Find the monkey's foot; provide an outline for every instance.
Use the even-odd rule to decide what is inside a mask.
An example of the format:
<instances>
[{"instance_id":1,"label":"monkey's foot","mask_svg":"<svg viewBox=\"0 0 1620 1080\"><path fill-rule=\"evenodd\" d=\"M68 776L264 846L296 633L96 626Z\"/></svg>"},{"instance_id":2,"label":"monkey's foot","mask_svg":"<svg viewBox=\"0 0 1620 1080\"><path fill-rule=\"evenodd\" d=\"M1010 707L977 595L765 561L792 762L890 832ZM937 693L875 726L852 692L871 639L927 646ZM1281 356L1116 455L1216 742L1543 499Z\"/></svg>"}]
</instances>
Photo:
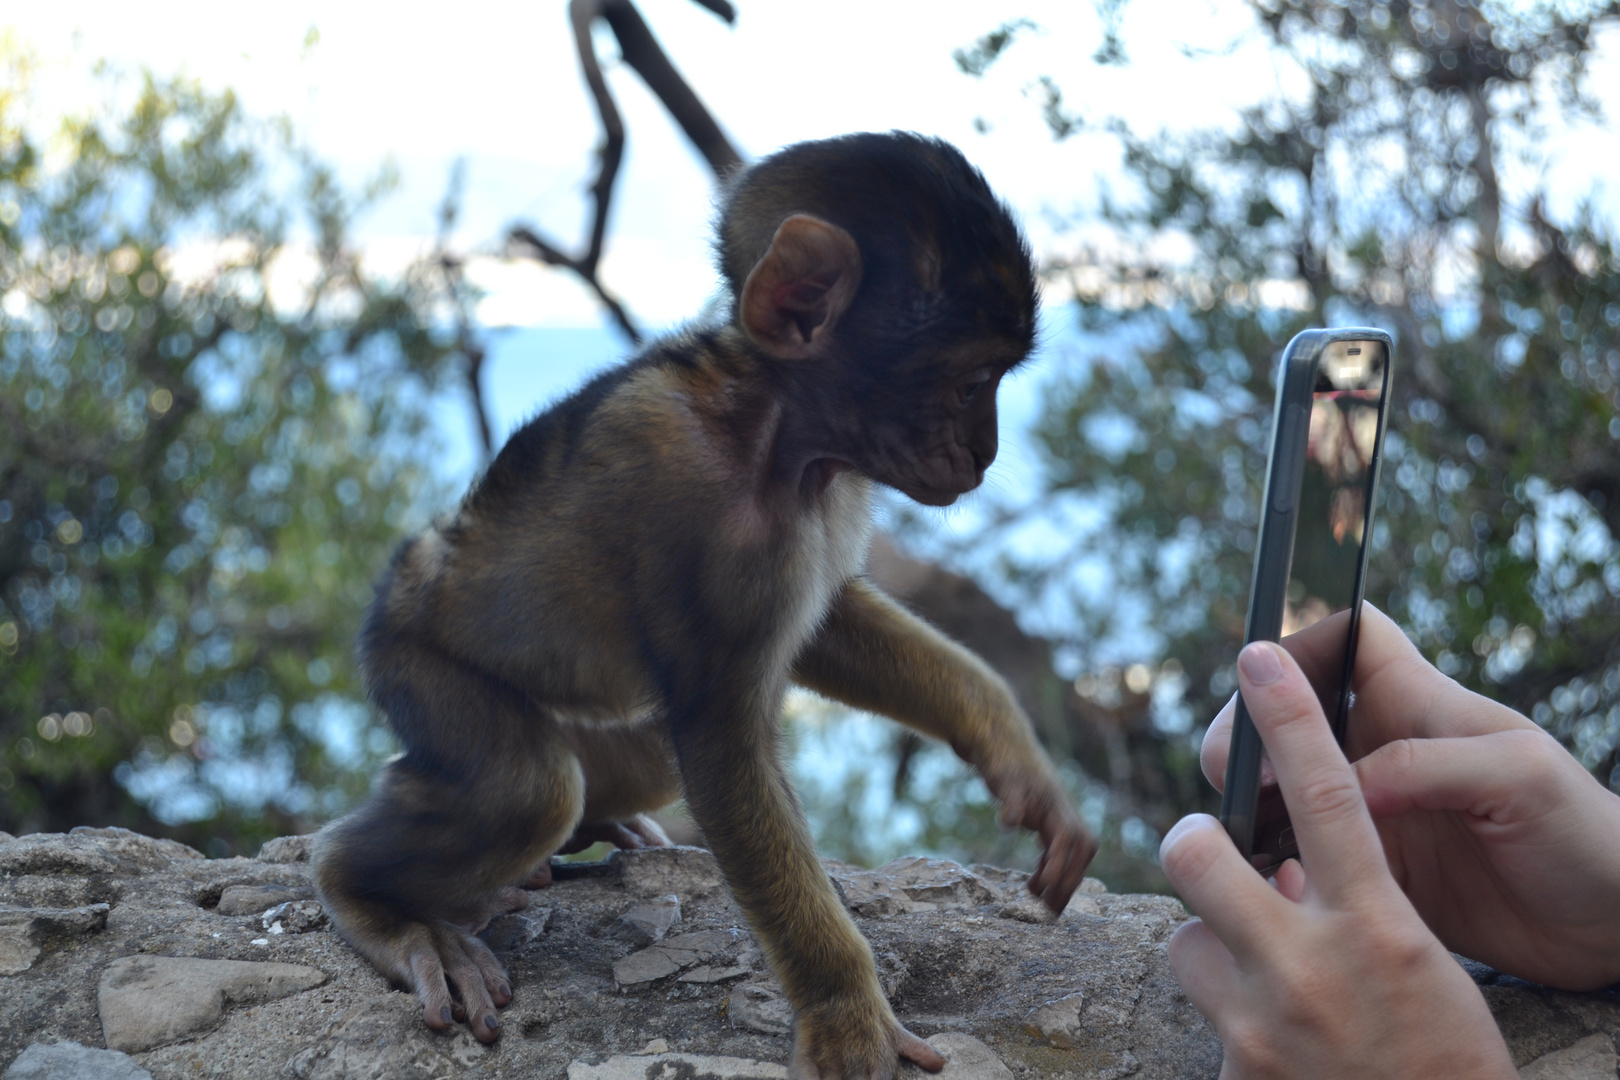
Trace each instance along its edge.
<instances>
[{"instance_id":1,"label":"monkey's foot","mask_svg":"<svg viewBox=\"0 0 1620 1080\"><path fill-rule=\"evenodd\" d=\"M671 845L670 839L656 821L644 814L637 814L622 821L589 822L581 824L570 838L559 849L559 854L573 854L599 842L605 842L621 849L634 849Z\"/></svg>"},{"instance_id":2,"label":"monkey's foot","mask_svg":"<svg viewBox=\"0 0 1620 1080\"><path fill-rule=\"evenodd\" d=\"M946 1060L931 1046L899 1024L880 997L875 1005L863 998L839 998L804 1009L796 1017L794 1046L788 1080L894 1080L900 1059L909 1060L928 1072L939 1072Z\"/></svg>"},{"instance_id":3,"label":"monkey's foot","mask_svg":"<svg viewBox=\"0 0 1620 1080\"><path fill-rule=\"evenodd\" d=\"M455 1022L467 1022L478 1041L489 1044L498 1039L500 1024L495 1011L510 1002L513 993L506 972L487 944L465 928L445 922L433 925L415 924L409 928L402 943L408 983L422 1005L424 1022L433 1030L446 1030Z\"/></svg>"},{"instance_id":4,"label":"monkey's foot","mask_svg":"<svg viewBox=\"0 0 1620 1080\"><path fill-rule=\"evenodd\" d=\"M525 909L529 902L527 893L520 887L513 886L498 889L488 896L473 917L462 924L470 932L474 934L482 933L496 916L513 913Z\"/></svg>"},{"instance_id":5,"label":"monkey's foot","mask_svg":"<svg viewBox=\"0 0 1620 1080\"><path fill-rule=\"evenodd\" d=\"M600 842L606 842L620 849L635 849L671 845L671 840L658 823L646 815L638 814L624 821L582 823L573 834L558 850L557 854L574 854ZM548 859L520 884L525 889L545 888L552 883L552 873Z\"/></svg>"}]
</instances>

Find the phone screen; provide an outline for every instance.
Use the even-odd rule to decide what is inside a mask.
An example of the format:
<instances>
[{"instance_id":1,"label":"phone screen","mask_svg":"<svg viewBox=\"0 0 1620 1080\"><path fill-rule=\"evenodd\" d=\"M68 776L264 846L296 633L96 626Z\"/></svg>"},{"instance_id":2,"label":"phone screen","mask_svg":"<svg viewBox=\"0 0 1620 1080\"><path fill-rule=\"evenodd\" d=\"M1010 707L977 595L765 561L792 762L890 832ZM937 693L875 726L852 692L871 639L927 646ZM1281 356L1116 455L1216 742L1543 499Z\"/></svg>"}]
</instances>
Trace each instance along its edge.
<instances>
[{"instance_id":1,"label":"phone screen","mask_svg":"<svg viewBox=\"0 0 1620 1080\"><path fill-rule=\"evenodd\" d=\"M1306 455L1302 467L1296 526L1281 627L1284 639L1345 611L1348 615L1317 631L1337 634L1344 660L1336 680L1317 688L1324 711L1342 745L1352 699L1350 680L1354 665L1366 548L1369 538L1383 399L1387 384L1388 358L1384 344L1374 339L1327 342L1319 359L1310 408ZM1255 819L1254 851L1257 858L1272 866L1298 853L1280 795L1274 784L1262 789Z\"/></svg>"},{"instance_id":2,"label":"phone screen","mask_svg":"<svg viewBox=\"0 0 1620 1080\"><path fill-rule=\"evenodd\" d=\"M1285 638L1357 603L1361 595L1365 548L1370 528L1375 458L1379 445L1379 423L1387 363L1384 346L1378 341L1343 341L1326 344L1319 362L1310 415L1306 458L1303 464L1298 516L1281 633ZM1341 740L1349 699L1348 677L1353 668L1352 648L1346 648L1346 667L1324 708ZM1344 622L1346 635L1353 631L1354 614Z\"/></svg>"}]
</instances>

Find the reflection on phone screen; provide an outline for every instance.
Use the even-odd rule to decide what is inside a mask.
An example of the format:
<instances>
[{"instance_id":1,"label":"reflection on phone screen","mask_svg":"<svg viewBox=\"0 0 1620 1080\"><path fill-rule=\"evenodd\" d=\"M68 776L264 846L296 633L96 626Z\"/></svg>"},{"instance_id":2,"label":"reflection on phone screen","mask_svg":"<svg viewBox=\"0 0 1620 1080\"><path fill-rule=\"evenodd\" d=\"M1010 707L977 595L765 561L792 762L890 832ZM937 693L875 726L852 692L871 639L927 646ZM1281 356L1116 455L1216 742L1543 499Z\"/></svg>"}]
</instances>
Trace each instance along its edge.
<instances>
[{"instance_id":1,"label":"reflection on phone screen","mask_svg":"<svg viewBox=\"0 0 1620 1080\"><path fill-rule=\"evenodd\" d=\"M1383 342L1370 341L1336 341L1326 345L1319 361L1310 415L1307 454L1303 467L1296 528L1281 633L1285 638L1350 608L1338 631L1343 664L1335 679L1316 689L1337 737L1342 744L1351 701L1350 684L1359 619L1359 600L1363 591L1364 550L1368 538L1379 437L1380 408L1387 377L1387 356ZM1297 852L1280 797L1274 786L1262 791L1256 818L1255 852L1276 863Z\"/></svg>"}]
</instances>

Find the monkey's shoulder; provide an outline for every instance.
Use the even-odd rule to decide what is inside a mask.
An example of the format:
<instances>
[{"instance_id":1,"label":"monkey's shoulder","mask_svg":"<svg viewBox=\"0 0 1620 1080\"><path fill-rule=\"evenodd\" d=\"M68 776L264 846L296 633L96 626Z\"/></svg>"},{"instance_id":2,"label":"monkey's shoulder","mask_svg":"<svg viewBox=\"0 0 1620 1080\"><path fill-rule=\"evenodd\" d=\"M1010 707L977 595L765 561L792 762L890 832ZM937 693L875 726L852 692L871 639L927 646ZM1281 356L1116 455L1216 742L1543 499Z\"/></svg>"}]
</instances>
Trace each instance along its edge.
<instances>
[{"instance_id":1,"label":"monkey's shoulder","mask_svg":"<svg viewBox=\"0 0 1620 1080\"><path fill-rule=\"evenodd\" d=\"M512 435L468 495L467 506L490 506L558 480L569 482L618 470L634 471L640 459L653 455L662 469L679 464L685 450L704 459L703 444L735 433L740 414L752 417L769 413L771 390L756 364L722 329L689 329L658 340L634 357L595 376L576 391L533 417ZM694 468L712 463L693 459Z\"/></svg>"}]
</instances>

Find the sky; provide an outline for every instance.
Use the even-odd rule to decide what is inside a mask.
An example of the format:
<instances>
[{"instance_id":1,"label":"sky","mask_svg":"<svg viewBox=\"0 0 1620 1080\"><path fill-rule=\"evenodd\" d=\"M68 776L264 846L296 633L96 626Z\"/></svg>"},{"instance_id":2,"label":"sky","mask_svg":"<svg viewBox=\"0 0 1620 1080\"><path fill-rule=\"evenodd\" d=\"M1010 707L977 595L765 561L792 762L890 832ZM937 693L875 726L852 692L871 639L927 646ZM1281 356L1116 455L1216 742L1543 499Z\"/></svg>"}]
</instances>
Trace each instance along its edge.
<instances>
[{"instance_id":1,"label":"sky","mask_svg":"<svg viewBox=\"0 0 1620 1080\"><path fill-rule=\"evenodd\" d=\"M232 87L255 115L286 115L309 146L356 186L391 161L402 179L399 188L359 222L357 237L375 267L401 266L429 243L453 164L466 164L464 212L453 240L485 295L477 315L494 333L485 396L500 434L625 350L582 285L562 271L490 258L509 224L527 222L570 249L583 244L598 122L581 82L563 0L535 3L468 0L453 5L312 2L236 5L170 0L145 5L78 0L0 6L0 18L37 57L36 106L43 117L82 107L106 90L90 73L97 60L125 72L186 73L214 89ZM1120 184L1117 145L1101 132L1055 141L1040 116L1037 77L1049 74L1063 89L1068 108L1095 124L1115 116L1140 131L1230 125L1238 107L1289 89L1289 75L1263 48L1241 0L1130 0L1119 27L1130 63L1120 68L1093 62L1104 31L1095 5L1067 0L1022 0L1018 3L822 0L814 4L736 0L740 18L731 27L691 0L640 0L639 8L671 57L746 158L790 143L855 130L911 129L959 144L1018 214L1042 258L1076 250L1100 191ZM629 134L601 276L643 325L657 331L696 315L717 289L708 246L714 184L707 169L633 72L609 63L608 74ZM1620 152L1620 134L1611 128L1550 132L1547 162L1520 178L1552 177L1556 210L1595 190L1612 219L1620 218L1620 186L1600 186ZM1062 308L1046 313L1050 350L1006 389L1008 453L1017 455L1016 427L1035 413L1044 374L1075 357ZM981 80L960 73L951 53L1016 17L1036 23ZM466 408L444 408L450 474L470 473L475 462ZM1609 40L1594 67L1593 86L1620 88L1620 42ZM600 56L616 52L605 30L597 37Z\"/></svg>"},{"instance_id":2,"label":"sky","mask_svg":"<svg viewBox=\"0 0 1620 1080\"><path fill-rule=\"evenodd\" d=\"M314 149L356 183L392 159L404 180L401 189L363 223L362 236L383 259L390 245L419 245L429 234L454 161L467 161L466 211L456 240L467 250L488 250L510 222L529 221L571 247L581 241L598 130L592 104L582 88L563 2L516 4L472 0L455 5L451 18L442 6L310 3L240 6L179 2L144 5L92 2L19 5L2 16L39 55L42 111L57 112L98 92L87 72L97 58L125 70L186 71L212 87L232 86L255 114L288 116ZM1196 96L1162 75L1180 62L1177 45L1220 46L1239 38L1247 20L1235 4L1141 0L1126 8L1127 30L1159 26L1172 10L1178 34L1138 33L1129 68L1104 71L1091 62L1102 29L1089 4L863 3L833 0L810 5L741 0L735 28L688 0L643 0L642 11L668 52L745 156L756 157L788 143L850 131L902 128L938 135L960 144L1022 216L1042 252L1062 248L1054 219L1091 200L1107 139L1052 140L1027 87L1040 74L1060 75L1071 98L1143 125L1221 123L1234 104L1263 95L1276 81L1251 48L1205 66ZM706 169L632 72L609 70L630 134L603 277L649 325L667 325L696 313L715 286L707 248L712 182ZM568 276L529 265L482 271L490 295L480 315L491 324L596 326L596 307ZM950 54L1005 21L1021 15L1041 25L981 81L960 74ZM615 52L603 31L601 54Z\"/></svg>"}]
</instances>

